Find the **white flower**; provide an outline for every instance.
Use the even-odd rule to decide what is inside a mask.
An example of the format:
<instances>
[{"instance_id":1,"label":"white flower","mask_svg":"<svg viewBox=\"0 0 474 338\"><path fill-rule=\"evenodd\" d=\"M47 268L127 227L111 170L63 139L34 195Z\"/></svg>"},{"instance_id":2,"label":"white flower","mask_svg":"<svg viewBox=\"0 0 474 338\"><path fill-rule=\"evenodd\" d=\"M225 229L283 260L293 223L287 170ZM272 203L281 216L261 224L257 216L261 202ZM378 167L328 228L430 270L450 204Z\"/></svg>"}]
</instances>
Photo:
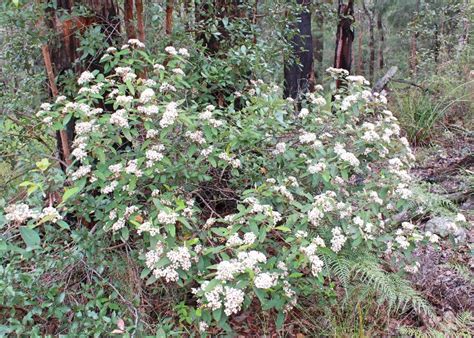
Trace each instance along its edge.
<instances>
[{"instance_id":1,"label":"white flower","mask_svg":"<svg viewBox=\"0 0 474 338\"><path fill-rule=\"evenodd\" d=\"M184 71L180 68L176 68L172 69L172 71L174 74L183 76L185 75Z\"/></svg>"},{"instance_id":2,"label":"white flower","mask_svg":"<svg viewBox=\"0 0 474 338\"><path fill-rule=\"evenodd\" d=\"M260 273L255 277L254 282L255 287L261 289L268 289L275 286L277 284L277 280L278 278L276 274L266 273Z\"/></svg>"},{"instance_id":3,"label":"white flower","mask_svg":"<svg viewBox=\"0 0 474 338\"><path fill-rule=\"evenodd\" d=\"M116 103L120 105L124 106L132 102L133 101L133 97L132 96L120 95L116 97Z\"/></svg>"},{"instance_id":4,"label":"white flower","mask_svg":"<svg viewBox=\"0 0 474 338\"><path fill-rule=\"evenodd\" d=\"M14 204L7 207L5 209L6 212L5 217L8 222L13 222L24 223L27 219L32 218L37 218L38 214L32 210L30 208L27 204L21 203L17 204Z\"/></svg>"},{"instance_id":5,"label":"white flower","mask_svg":"<svg viewBox=\"0 0 474 338\"><path fill-rule=\"evenodd\" d=\"M95 78L94 74L88 71L84 71L80 76L77 82L80 86L81 85L88 83L94 79Z\"/></svg>"},{"instance_id":6,"label":"white flower","mask_svg":"<svg viewBox=\"0 0 474 338\"><path fill-rule=\"evenodd\" d=\"M464 215L460 213L459 213L456 215L455 222L466 222L466 219Z\"/></svg>"},{"instance_id":7,"label":"white flower","mask_svg":"<svg viewBox=\"0 0 474 338\"><path fill-rule=\"evenodd\" d=\"M154 97L155 93L152 88L146 88L141 94L139 100L142 103L147 103Z\"/></svg>"},{"instance_id":8,"label":"white flower","mask_svg":"<svg viewBox=\"0 0 474 338\"><path fill-rule=\"evenodd\" d=\"M159 123L162 128L165 128L174 124L176 118L178 117L177 104L176 102L171 102L167 104L165 111Z\"/></svg>"},{"instance_id":9,"label":"white flower","mask_svg":"<svg viewBox=\"0 0 474 338\"><path fill-rule=\"evenodd\" d=\"M117 51L118 50L114 47L111 47L107 48L106 52L109 53L113 53Z\"/></svg>"},{"instance_id":10,"label":"white flower","mask_svg":"<svg viewBox=\"0 0 474 338\"><path fill-rule=\"evenodd\" d=\"M145 44L139 40L137 39L130 39L128 40L128 44L129 44L137 48L145 48Z\"/></svg>"},{"instance_id":11,"label":"white flower","mask_svg":"<svg viewBox=\"0 0 474 338\"><path fill-rule=\"evenodd\" d=\"M205 332L206 332L209 327L209 326L206 322L202 321L200 322L199 323L199 331L204 333Z\"/></svg>"},{"instance_id":12,"label":"white flower","mask_svg":"<svg viewBox=\"0 0 474 338\"><path fill-rule=\"evenodd\" d=\"M168 83L164 82L160 87L159 91L163 93L168 92L176 92L176 88L172 85Z\"/></svg>"},{"instance_id":13,"label":"white flower","mask_svg":"<svg viewBox=\"0 0 474 338\"><path fill-rule=\"evenodd\" d=\"M181 55L185 57L189 57L190 55L187 49L185 48L179 48L178 53Z\"/></svg>"},{"instance_id":14,"label":"white flower","mask_svg":"<svg viewBox=\"0 0 474 338\"><path fill-rule=\"evenodd\" d=\"M242 303L243 303L245 295L243 291L238 289L226 286L225 289L224 311L227 316L238 313L240 311Z\"/></svg>"},{"instance_id":15,"label":"white flower","mask_svg":"<svg viewBox=\"0 0 474 338\"><path fill-rule=\"evenodd\" d=\"M243 239L244 244L249 245L253 244L254 243L256 239L256 235L252 232L249 232L244 234Z\"/></svg>"},{"instance_id":16,"label":"white flower","mask_svg":"<svg viewBox=\"0 0 474 338\"><path fill-rule=\"evenodd\" d=\"M304 118L308 116L309 114L309 110L306 108L302 108L299 114L298 115L299 118Z\"/></svg>"},{"instance_id":17,"label":"white flower","mask_svg":"<svg viewBox=\"0 0 474 338\"><path fill-rule=\"evenodd\" d=\"M178 215L177 214L173 212L169 213L164 211L160 211L157 217L158 222L162 224L175 224L177 220Z\"/></svg>"},{"instance_id":18,"label":"white flower","mask_svg":"<svg viewBox=\"0 0 474 338\"><path fill-rule=\"evenodd\" d=\"M159 136L159 131L158 131L154 129L151 129L147 130L146 136L147 140L149 138L153 138L157 136L158 134Z\"/></svg>"},{"instance_id":19,"label":"white flower","mask_svg":"<svg viewBox=\"0 0 474 338\"><path fill-rule=\"evenodd\" d=\"M154 64L153 68L154 68L155 71L158 71L165 70L165 67L161 64Z\"/></svg>"},{"instance_id":20,"label":"white flower","mask_svg":"<svg viewBox=\"0 0 474 338\"><path fill-rule=\"evenodd\" d=\"M165 49L166 52L171 55L177 55L178 52L176 50L173 46L167 46Z\"/></svg>"},{"instance_id":21,"label":"white flower","mask_svg":"<svg viewBox=\"0 0 474 338\"><path fill-rule=\"evenodd\" d=\"M74 181L85 176L91 172L91 165L82 165L84 166L80 166L75 172L74 171L71 175L72 180Z\"/></svg>"},{"instance_id":22,"label":"white flower","mask_svg":"<svg viewBox=\"0 0 474 338\"><path fill-rule=\"evenodd\" d=\"M124 109L120 109L111 115L110 120L109 119L110 124L118 126L122 128L129 128L129 125L126 110Z\"/></svg>"},{"instance_id":23,"label":"white flower","mask_svg":"<svg viewBox=\"0 0 474 338\"><path fill-rule=\"evenodd\" d=\"M332 234L333 236L331 240L331 250L332 250L337 253L338 252L342 249L343 246L347 239L342 233L341 229L338 227L337 227L332 230Z\"/></svg>"},{"instance_id":24,"label":"white flower","mask_svg":"<svg viewBox=\"0 0 474 338\"><path fill-rule=\"evenodd\" d=\"M276 144L275 149L274 151L273 149L273 154L276 155L283 154L286 150L286 143L284 142L280 142Z\"/></svg>"},{"instance_id":25,"label":"white flower","mask_svg":"<svg viewBox=\"0 0 474 338\"><path fill-rule=\"evenodd\" d=\"M299 136L299 141L303 144L311 143L317 140L317 138L316 134L303 131L302 135Z\"/></svg>"},{"instance_id":26,"label":"white flower","mask_svg":"<svg viewBox=\"0 0 474 338\"><path fill-rule=\"evenodd\" d=\"M308 172L311 174L313 174L321 172L325 170L326 168L326 164L324 162L320 162L314 165L310 165L308 168Z\"/></svg>"}]
</instances>

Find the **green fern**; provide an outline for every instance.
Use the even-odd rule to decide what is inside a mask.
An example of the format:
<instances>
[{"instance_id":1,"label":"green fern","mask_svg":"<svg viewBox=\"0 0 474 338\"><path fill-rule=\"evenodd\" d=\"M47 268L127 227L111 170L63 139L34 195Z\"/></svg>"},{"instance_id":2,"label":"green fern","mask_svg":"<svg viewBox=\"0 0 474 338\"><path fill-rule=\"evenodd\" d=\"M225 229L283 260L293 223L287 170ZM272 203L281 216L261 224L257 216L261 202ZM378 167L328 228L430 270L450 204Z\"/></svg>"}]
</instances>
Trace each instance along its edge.
<instances>
[{"instance_id":1,"label":"green fern","mask_svg":"<svg viewBox=\"0 0 474 338\"><path fill-rule=\"evenodd\" d=\"M410 285L409 281L405 280L399 274L386 272L382 267L378 258L370 254L358 252L354 252L351 256L339 256L324 253L323 258L329 270L330 274L340 281L346 292L346 297L353 298L354 293L358 295L359 299L368 299L369 294L375 294L378 300L379 305L385 304L388 312L406 311L411 308L417 313L422 313L429 316L433 316L433 310L427 301L415 290Z\"/></svg>"},{"instance_id":2,"label":"green fern","mask_svg":"<svg viewBox=\"0 0 474 338\"><path fill-rule=\"evenodd\" d=\"M424 330L419 328L409 327L401 327L399 331L401 335L406 335L418 338L459 337L471 337L474 327L474 318L472 312L462 312L457 316L453 322L449 323L440 323L439 330L434 329Z\"/></svg>"}]
</instances>

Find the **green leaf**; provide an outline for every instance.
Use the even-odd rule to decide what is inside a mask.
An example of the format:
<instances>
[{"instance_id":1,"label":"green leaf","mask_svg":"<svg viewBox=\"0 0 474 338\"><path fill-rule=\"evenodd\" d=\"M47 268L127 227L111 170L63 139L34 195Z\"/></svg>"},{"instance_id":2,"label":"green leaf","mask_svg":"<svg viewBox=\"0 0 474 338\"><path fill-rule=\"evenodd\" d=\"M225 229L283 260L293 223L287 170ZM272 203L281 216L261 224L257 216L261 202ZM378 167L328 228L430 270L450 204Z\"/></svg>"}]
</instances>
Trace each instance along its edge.
<instances>
[{"instance_id":1,"label":"green leaf","mask_svg":"<svg viewBox=\"0 0 474 338\"><path fill-rule=\"evenodd\" d=\"M282 311L280 311L277 316L275 323L277 329L281 329L283 326L285 318L285 313Z\"/></svg>"},{"instance_id":2,"label":"green leaf","mask_svg":"<svg viewBox=\"0 0 474 338\"><path fill-rule=\"evenodd\" d=\"M81 190L80 187L72 187L74 188L67 189L63 195L62 199L62 203L66 202L66 201L74 195L78 193Z\"/></svg>"},{"instance_id":3,"label":"green leaf","mask_svg":"<svg viewBox=\"0 0 474 338\"><path fill-rule=\"evenodd\" d=\"M37 247L39 247L41 240L39 234L33 229L26 227L20 227L20 234L22 238L28 247L32 248Z\"/></svg>"},{"instance_id":4,"label":"green leaf","mask_svg":"<svg viewBox=\"0 0 474 338\"><path fill-rule=\"evenodd\" d=\"M283 232L290 232L291 230L291 229L285 226L277 226L279 227L274 228Z\"/></svg>"}]
</instances>

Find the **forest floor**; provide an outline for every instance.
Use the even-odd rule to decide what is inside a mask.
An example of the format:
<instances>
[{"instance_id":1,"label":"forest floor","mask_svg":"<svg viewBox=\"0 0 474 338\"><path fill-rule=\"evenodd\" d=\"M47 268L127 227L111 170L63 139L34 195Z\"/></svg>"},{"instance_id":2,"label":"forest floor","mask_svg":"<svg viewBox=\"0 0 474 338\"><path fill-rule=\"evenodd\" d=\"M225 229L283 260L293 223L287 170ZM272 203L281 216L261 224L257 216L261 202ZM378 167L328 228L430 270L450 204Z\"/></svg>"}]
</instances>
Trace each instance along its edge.
<instances>
[{"instance_id":1,"label":"forest floor","mask_svg":"<svg viewBox=\"0 0 474 338\"><path fill-rule=\"evenodd\" d=\"M442 239L440 250L429 247L420 248L415 254L419 257L420 267L418 273L412 275L411 280L415 288L420 291L433 307L436 313L436 317L431 319L409 317L390 321L390 331L395 332L401 326L410 326L422 329L435 329L439 330L453 325L459 315L464 312L474 313L474 258L473 254L474 246L474 189L474 144L472 134L446 131L429 146L414 148L418 163L412 170L413 174L430 185L432 192L448 197L460 210L465 216L470 226L462 230L457 243L451 238L446 237ZM426 228L428 219L421 219L421 226Z\"/></svg>"}]
</instances>

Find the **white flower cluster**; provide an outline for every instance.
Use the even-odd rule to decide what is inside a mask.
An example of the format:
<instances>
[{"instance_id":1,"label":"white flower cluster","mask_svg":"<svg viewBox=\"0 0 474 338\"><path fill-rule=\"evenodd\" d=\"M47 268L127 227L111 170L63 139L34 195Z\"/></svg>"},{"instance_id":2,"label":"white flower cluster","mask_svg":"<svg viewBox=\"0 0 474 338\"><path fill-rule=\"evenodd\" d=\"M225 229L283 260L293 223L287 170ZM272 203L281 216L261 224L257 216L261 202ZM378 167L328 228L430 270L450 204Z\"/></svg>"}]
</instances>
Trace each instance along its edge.
<instances>
[{"instance_id":1,"label":"white flower cluster","mask_svg":"<svg viewBox=\"0 0 474 338\"><path fill-rule=\"evenodd\" d=\"M337 227L332 229L332 234L333 236L331 240L331 250L337 253L341 250L347 239L347 237L342 234L342 232L341 228Z\"/></svg>"},{"instance_id":2,"label":"white flower cluster","mask_svg":"<svg viewBox=\"0 0 474 338\"><path fill-rule=\"evenodd\" d=\"M234 279L237 274L243 273L247 269L259 272L257 264L261 263L265 263L267 259L263 253L258 251L253 250L248 252L244 251L238 253L236 259L225 260L220 262L217 266L217 270L216 279L226 281L230 281Z\"/></svg>"},{"instance_id":3,"label":"white flower cluster","mask_svg":"<svg viewBox=\"0 0 474 338\"><path fill-rule=\"evenodd\" d=\"M34 219L38 218L38 213L31 209L30 208L27 204L21 203L10 205L4 209L6 212L5 217L8 223L13 222L21 224L31 218Z\"/></svg>"},{"instance_id":4,"label":"white flower cluster","mask_svg":"<svg viewBox=\"0 0 474 338\"><path fill-rule=\"evenodd\" d=\"M318 247L325 247L325 244L323 240L318 236L307 246L300 249L301 252L305 254L305 255L308 259L311 265L311 269L313 276L317 276L322 270L324 263L316 254Z\"/></svg>"},{"instance_id":5,"label":"white flower cluster","mask_svg":"<svg viewBox=\"0 0 474 338\"><path fill-rule=\"evenodd\" d=\"M278 279L279 278L278 274L274 273L270 273L264 272L265 273L261 273L257 274L254 280L254 284L256 288L263 289L268 289L273 287L277 285Z\"/></svg>"},{"instance_id":6,"label":"white flower cluster","mask_svg":"<svg viewBox=\"0 0 474 338\"><path fill-rule=\"evenodd\" d=\"M334 147L334 151L339 157L342 160L349 163L350 165L354 167L358 167L360 164L360 162L354 154L345 150L344 145L340 144L341 143L337 143Z\"/></svg>"},{"instance_id":7,"label":"white flower cluster","mask_svg":"<svg viewBox=\"0 0 474 338\"><path fill-rule=\"evenodd\" d=\"M243 239L241 239L238 233L236 233L229 237L226 243L226 245L230 247L237 246L247 245L251 245L255 242L256 238L255 234L251 232L248 232L244 234Z\"/></svg>"},{"instance_id":8,"label":"white flower cluster","mask_svg":"<svg viewBox=\"0 0 474 338\"><path fill-rule=\"evenodd\" d=\"M88 83L94 79L95 78L94 74L88 71L84 71L80 76L77 82L79 85L83 85Z\"/></svg>"},{"instance_id":9,"label":"white flower cluster","mask_svg":"<svg viewBox=\"0 0 474 338\"><path fill-rule=\"evenodd\" d=\"M234 168L238 168L241 167L241 162L239 159L235 159L227 154L228 153L223 152L218 155L219 158L225 161L229 164Z\"/></svg>"},{"instance_id":10,"label":"white flower cluster","mask_svg":"<svg viewBox=\"0 0 474 338\"><path fill-rule=\"evenodd\" d=\"M129 128L129 125L127 113L125 109L120 109L111 115L110 120L109 119L110 124L115 125L122 128Z\"/></svg>"},{"instance_id":11,"label":"white flower cluster","mask_svg":"<svg viewBox=\"0 0 474 338\"><path fill-rule=\"evenodd\" d=\"M174 124L177 117L178 117L177 104L176 102L171 102L167 104L165 111L159 123L162 128L165 128L170 126Z\"/></svg>"},{"instance_id":12,"label":"white flower cluster","mask_svg":"<svg viewBox=\"0 0 474 338\"><path fill-rule=\"evenodd\" d=\"M223 125L223 121L213 118L213 111L215 110L215 106L213 105L210 105L206 106L205 110L198 115L198 119L199 119L208 123L215 128L221 127Z\"/></svg>"},{"instance_id":13,"label":"white flower cluster","mask_svg":"<svg viewBox=\"0 0 474 338\"><path fill-rule=\"evenodd\" d=\"M162 152L164 151L165 147L160 144L156 144L158 145L153 145L151 148L146 151L145 155L147 159L146 165L148 168L152 167L155 163L162 160L164 156Z\"/></svg>"},{"instance_id":14,"label":"white flower cluster","mask_svg":"<svg viewBox=\"0 0 474 338\"><path fill-rule=\"evenodd\" d=\"M203 293L206 302L205 306L209 308L214 311L224 307L224 311L227 316L238 313L241 309L245 294L242 290L228 286L219 285L215 286L212 290L206 291L210 281L206 281L202 283L202 284L200 289L192 289L195 294L199 293Z\"/></svg>"}]
</instances>

